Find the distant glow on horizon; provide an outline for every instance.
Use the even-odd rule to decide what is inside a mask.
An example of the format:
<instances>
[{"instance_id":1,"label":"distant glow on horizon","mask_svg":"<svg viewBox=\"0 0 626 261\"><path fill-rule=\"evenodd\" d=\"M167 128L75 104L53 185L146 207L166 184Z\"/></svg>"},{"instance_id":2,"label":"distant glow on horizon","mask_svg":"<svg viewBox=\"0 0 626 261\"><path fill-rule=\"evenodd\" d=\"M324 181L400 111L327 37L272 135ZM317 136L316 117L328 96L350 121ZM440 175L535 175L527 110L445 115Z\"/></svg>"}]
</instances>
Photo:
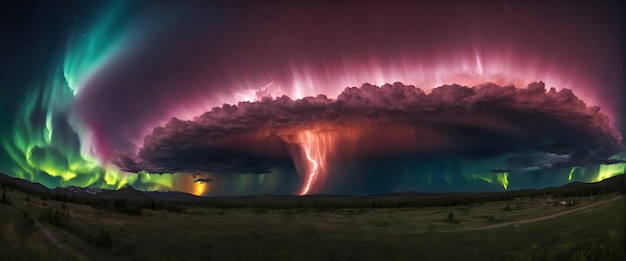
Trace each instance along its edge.
<instances>
[{"instance_id":1,"label":"distant glow on horizon","mask_svg":"<svg viewBox=\"0 0 626 261\"><path fill-rule=\"evenodd\" d=\"M208 184L204 182L194 182L194 186L193 193L191 194L198 196L203 196L206 191Z\"/></svg>"}]
</instances>

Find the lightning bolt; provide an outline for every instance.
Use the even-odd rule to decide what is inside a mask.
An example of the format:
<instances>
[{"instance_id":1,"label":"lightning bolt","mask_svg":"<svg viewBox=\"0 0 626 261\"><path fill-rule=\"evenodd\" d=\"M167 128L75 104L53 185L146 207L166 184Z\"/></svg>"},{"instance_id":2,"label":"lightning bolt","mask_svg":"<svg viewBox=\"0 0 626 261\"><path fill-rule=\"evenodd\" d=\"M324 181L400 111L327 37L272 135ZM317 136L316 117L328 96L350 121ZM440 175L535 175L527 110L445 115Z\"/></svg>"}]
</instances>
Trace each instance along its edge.
<instances>
[{"instance_id":1,"label":"lightning bolt","mask_svg":"<svg viewBox=\"0 0 626 261\"><path fill-rule=\"evenodd\" d=\"M310 173L308 174L308 178L306 183L303 189L300 194L301 196L307 194L316 176L318 169L319 163L312 157L311 153L312 147L313 142L311 142L313 138L312 139L312 135L308 130L306 133L305 131L306 141L304 147L305 154L307 159L312 165Z\"/></svg>"},{"instance_id":2,"label":"lightning bolt","mask_svg":"<svg viewBox=\"0 0 626 261\"><path fill-rule=\"evenodd\" d=\"M307 130L299 134L299 143L302 148L306 158L305 163L307 171L307 176L306 181L300 193L301 196L308 194L319 178L325 174L325 170L326 158L333 149L335 139L331 133L320 133Z\"/></svg>"}]
</instances>

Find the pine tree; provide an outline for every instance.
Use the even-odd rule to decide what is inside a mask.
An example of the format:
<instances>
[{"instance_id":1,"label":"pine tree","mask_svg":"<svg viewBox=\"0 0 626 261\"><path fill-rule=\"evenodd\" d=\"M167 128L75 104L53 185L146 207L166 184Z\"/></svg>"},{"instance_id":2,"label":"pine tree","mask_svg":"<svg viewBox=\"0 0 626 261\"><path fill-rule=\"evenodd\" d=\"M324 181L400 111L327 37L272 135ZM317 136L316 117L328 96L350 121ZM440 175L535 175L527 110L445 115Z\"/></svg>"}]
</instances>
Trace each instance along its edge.
<instances>
[{"instance_id":1,"label":"pine tree","mask_svg":"<svg viewBox=\"0 0 626 261\"><path fill-rule=\"evenodd\" d=\"M1 203L5 205L9 205L10 203L10 201L6 194L6 190L3 190L2 199L1 198Z\"/></svg>"}]
</instances>

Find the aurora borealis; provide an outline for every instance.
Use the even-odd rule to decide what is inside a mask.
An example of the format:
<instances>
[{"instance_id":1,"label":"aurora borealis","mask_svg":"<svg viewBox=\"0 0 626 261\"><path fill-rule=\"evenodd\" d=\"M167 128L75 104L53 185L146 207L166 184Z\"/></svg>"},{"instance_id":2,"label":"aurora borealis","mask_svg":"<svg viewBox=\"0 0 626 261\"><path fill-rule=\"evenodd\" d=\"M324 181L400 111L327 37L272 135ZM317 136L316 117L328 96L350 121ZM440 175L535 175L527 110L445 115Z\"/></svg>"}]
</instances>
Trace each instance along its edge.
<instances>
[{"instance_id":1,"label":"aurora borealis","mask_svg":"<svg viewBox=\"0 0 626 261\"><path fill-rule=\"evenodd\" d=\"M49 3L19 4L6 10L1 52L3 62L1 75L0 172L44 184L49 187L74 185L116 189L128 184L142 190L179 190L201 195L296 194L363 194L414 191L490 191L557 186L574 181L594 182L625 172L622 136L624 124L623 14L617 3L560 3L488 2L475 4L453 1L442 3L412 3L408 1L308 1L265 3L215 1L93 1L64 1L64 6ZM194 181L199 179L213 180L207 183Z\"/></svg>"}]
</instances>

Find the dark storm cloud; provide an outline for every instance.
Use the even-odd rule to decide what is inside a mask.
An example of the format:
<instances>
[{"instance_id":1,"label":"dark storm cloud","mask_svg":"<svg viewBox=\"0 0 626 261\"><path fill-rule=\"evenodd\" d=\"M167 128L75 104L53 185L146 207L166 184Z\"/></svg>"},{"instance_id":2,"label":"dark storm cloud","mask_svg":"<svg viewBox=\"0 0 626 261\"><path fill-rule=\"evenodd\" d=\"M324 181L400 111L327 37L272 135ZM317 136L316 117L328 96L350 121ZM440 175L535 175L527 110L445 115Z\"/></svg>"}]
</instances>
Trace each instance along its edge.
<instances>
[{"instance_id":1,"label":"dark storm cloud","mask_svg":"<svg viewBox=\"0 0 626 261\"><path fill-rule=\"evenodd\" d=\"M155 173L196 172L209 172L213 171L220 172L257 173L269 173L272 167L278 165L285 160L272 158L262 155L255 155L233 151L224 146L209 144L202 145L186 144L177 144L176 138L168 137L170 138L162 137L164 142L159 142L159 145L163 145L168 142L173 142L161 148L154 147L149 149L142 149L138 158L125 154L119 156L113 161L123 170L133 172L138 172L143 170Z\"/></svg>"},{"instance_id":2,"label":"dark storm cloud","mask_svg":"<svg viewBox=\"0 0 626 261\"><path fill-rule=\"evenodd\" d=\"M274 99L267 98L257 102L247 102L215 108L191 121L183 121L173 118L163 127L158 127L144 139L144 143L137 156L120 155L115 162L124 170L134 172L142 170L159 173L204 171L258 173L269 172L272 167L290 160L290 152L296 148L291 137L304 130L327 131L337 130L341 134L345 128L351 128L367 134L352 141L357 149L350 152L353 158L369 157L378 149L391 157L398 154L423 156L456 154L469 158L484 158L510 153L518 156L512 158L520 168L550 168L604 161L622 148L620 134L609 126L609 118L596 107L588 107L567 88L557 92L553 87L547 92L543 83L532 83L525 89L489 84L471 87L447 85L436 88L429 94L425 94L421 89L399 83L379 87L365 84L360 87L347 88L334 100L325 96L309 97L294 101L285 96Z\"/></svg>"},{"instance_id":3,"label":"dark storm cloud","mask_svg":"<svg viewBox=\"0 0 626 261\"><path fill-rule=\"evenodd\" d=\"M101 70L85 85L72 109L87 126L107 144L106 152L120 150L131 151L135 149L135 140L144 135L146 130L176 114L172 108L214 102L213 97L228 96L240 90L262 86L271 81L287 84L292 83L292 73L303 67L312 73L313 78L322 78L330 72L330 79L344 77L345 61L364 64L380 60L380 69L393 68L397 61L417 59L435 67L446 54L468 52L473 57L476 51L475 40L485 49L512 48L513 57L535 56L544 58L539 63L548 62L568 75L599 83L594 90L606 108L621 106L621 70L607 69L609 64L622 64L615 50L623 50L616 39L605 37L606 32L621 37L621 15L613 5L581 2L562 4L531 3L509 4L505 11L500 3L458 1L453 5L446 1L439 3L416 1L370 1L366 4L356 4L351 1L282 1L275 3L244 1L200 1L196 3L173 1L139 1L129 14L133 23L123 26L134 26L137 30L128 45L130 51ZM1 48L0 55L15 55L15 59L0 59L4 61L25 60L20 49L29 46L16 41L17 48ZM64 3L61 9L73 15L69 16L62 12L51 19L36 15L45 22L78 15L93 16L93 12L75 12ZM37 70L25 66L12 70L0 70L8 75ZM18 12L17 16L27 25L35 24L30 17ZM33 43L48 43L49 37L33 38ZM19 35L30 36L25 30L15 27ZM34 57L45 57L50 51L46 51ZM95 9L100 5L82 4ZM580 12L590 15L581 20ZM42 8L47 12L60 8ZM364 81L360 79L349 84L358 84ZM22 82L15 81L14 86L22 86ZM0 94L0 99L13 96ZM582 72L570 68L586 68ZM598 47L590 48L591 41ZM572 30L563 30L564 24Z\"/></svg>"},{"instance_id":4,"label":"dark storm cloud","mask_svg":"<svg viewBox=\"0 0 626 261\"><path fill-rule=\"evenodd\" d=\"M208 183L213 181L213 179L207 178L199 178L194 181L195 182L204 183Z\"/></svg>"},{"instance_id":5,"label":"dark storm cloud","mask_svg":"<svg viewBox=\"0 0 626 261\"><path fill-rule=\"evenodd\" d=\"M564 154L562 155L546 152L533 152L510 157L508 160L510 169L494 169L489 171L492 173L514 172L519 173L539 171L546 171L550 172L565 168L580 167L599 165L608 165L624 163L626 162L626 160L599 158L581 158L581 157L572 159L571 155Z\"/></svg>"}]
</instances>

